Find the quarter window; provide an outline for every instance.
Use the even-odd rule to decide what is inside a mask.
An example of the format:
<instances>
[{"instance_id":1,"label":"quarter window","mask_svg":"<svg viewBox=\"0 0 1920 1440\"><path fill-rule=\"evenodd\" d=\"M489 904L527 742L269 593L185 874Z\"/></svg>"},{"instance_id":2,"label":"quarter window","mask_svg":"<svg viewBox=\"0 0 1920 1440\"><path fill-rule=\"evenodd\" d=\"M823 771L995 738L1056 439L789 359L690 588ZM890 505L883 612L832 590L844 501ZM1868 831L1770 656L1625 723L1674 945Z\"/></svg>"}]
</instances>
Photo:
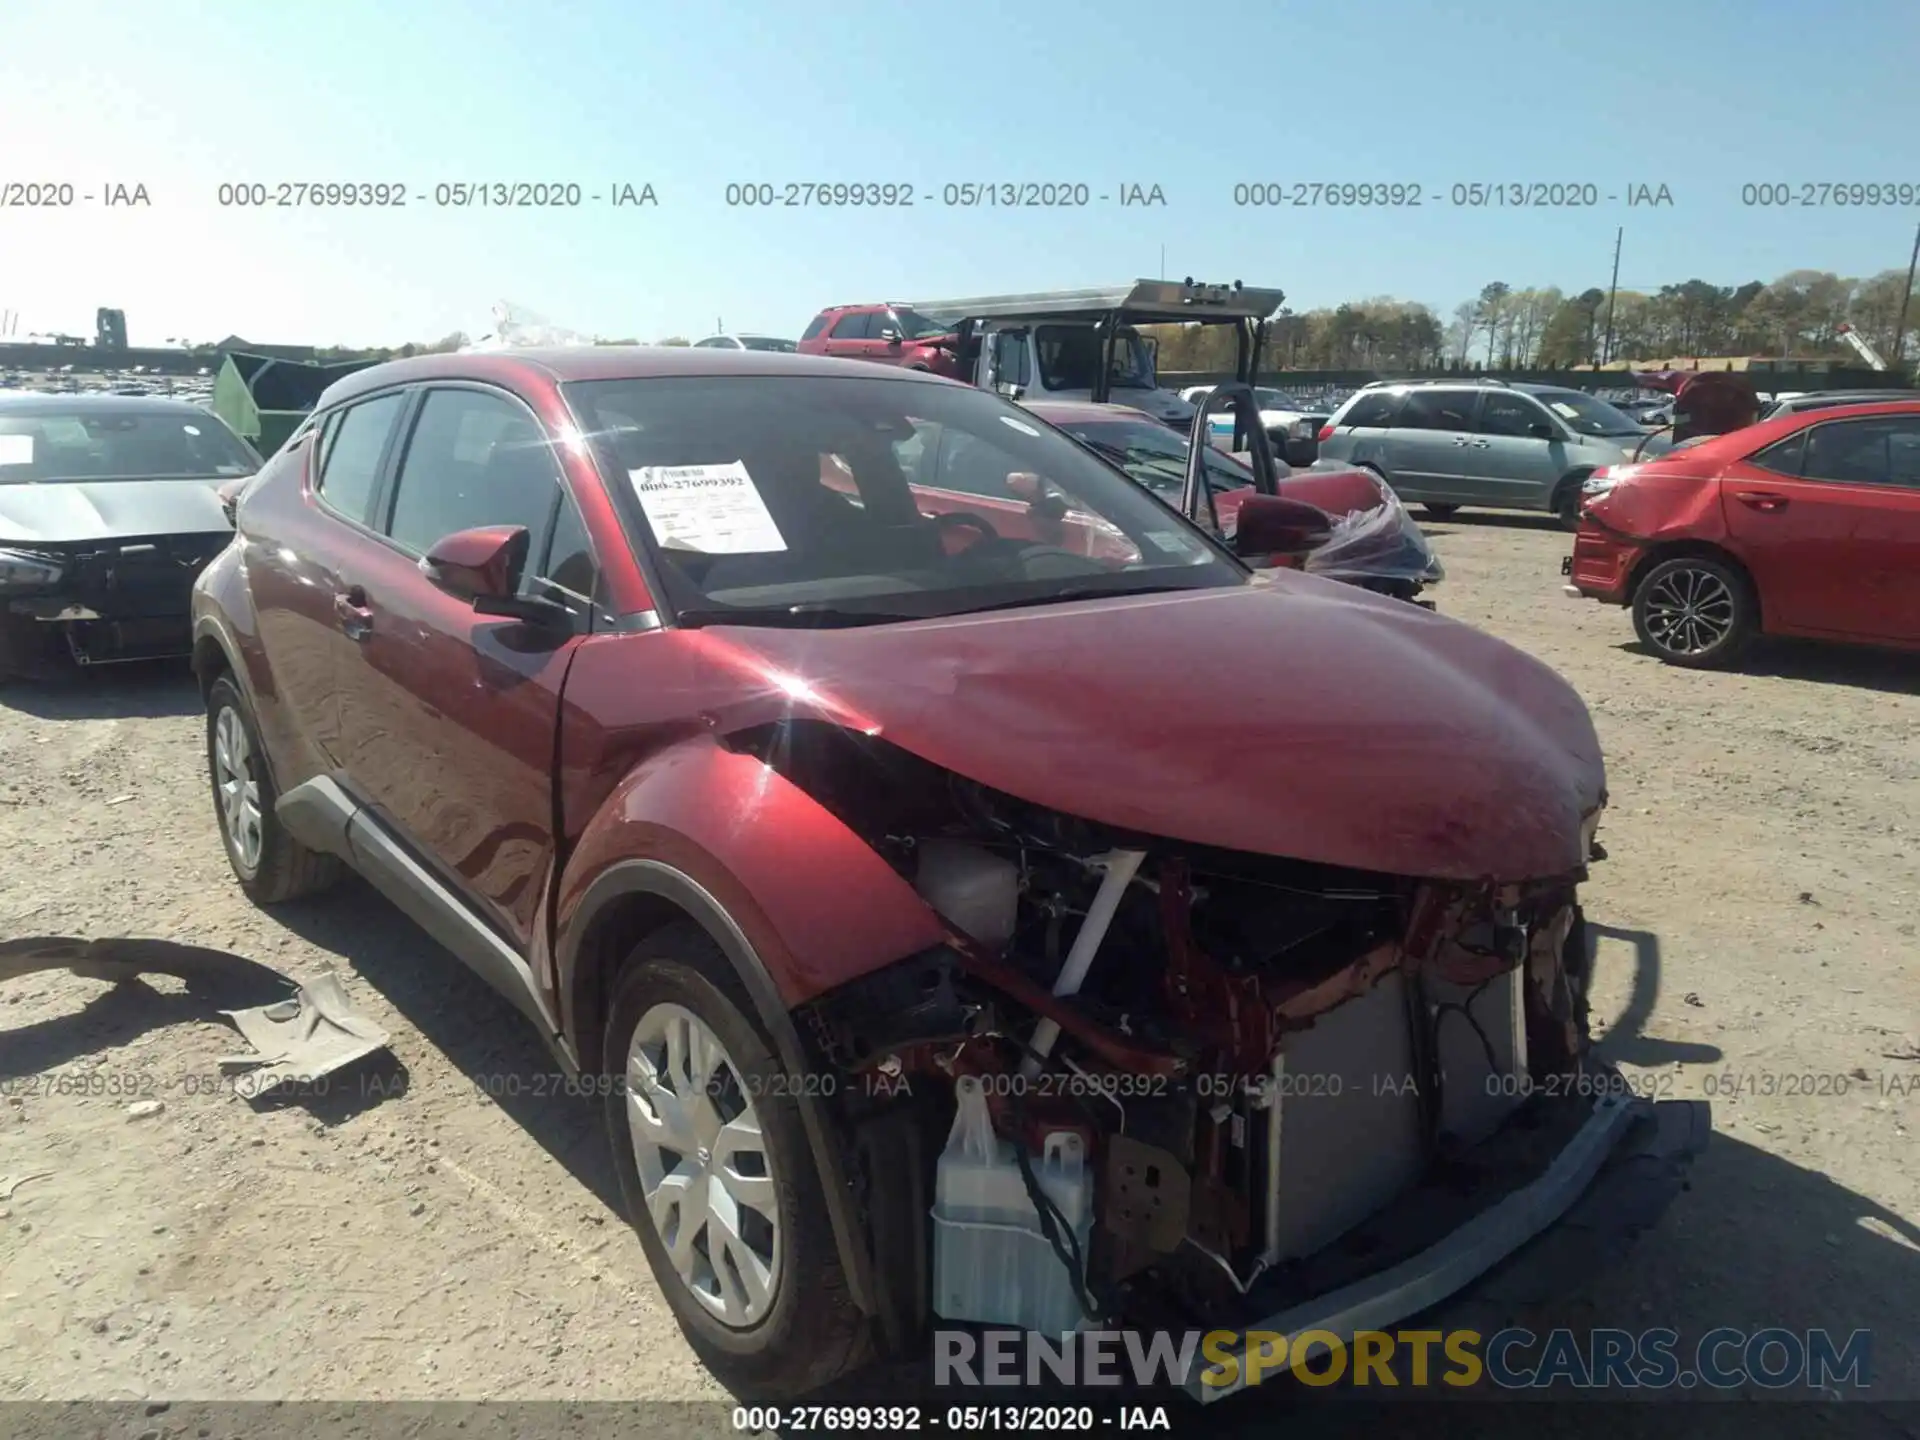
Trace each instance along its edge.
<instances>
[{"instance_id":1,"label":"quarter window","mask_svg":"<svg viewBox=\"0 0 1920 1440\"><path fill-rule=\"evenodd\" d=\"M403 404L403 395L395 393L356 404L334 417L324 435L319 479L316 488L329 508L358 523L368 523L371 503L380 475L381 463L390 435Z\"/></svg>"},{"instance_id":2,"label":"quarter window","mask_svg":"<svg viewBox=\"0 0 1920 1440\"><path fill-rule=\"evenodd\" d=\"M1796 477L1800 475L1806 433L1803 429L1752 456L1750 463L1783 476Z\"/></svg>"}]
</instances>

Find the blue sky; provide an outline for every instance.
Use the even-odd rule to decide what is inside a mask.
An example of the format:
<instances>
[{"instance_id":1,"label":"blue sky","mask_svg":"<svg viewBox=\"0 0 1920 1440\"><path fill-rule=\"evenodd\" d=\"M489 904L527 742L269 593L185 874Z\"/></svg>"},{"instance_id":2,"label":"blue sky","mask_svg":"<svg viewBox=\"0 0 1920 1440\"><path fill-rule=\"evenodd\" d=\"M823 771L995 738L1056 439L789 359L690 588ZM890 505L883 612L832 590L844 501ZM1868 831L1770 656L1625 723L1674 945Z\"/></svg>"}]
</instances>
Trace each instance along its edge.
<instances>
[{"instance_id":1,"label":"blue sky","mask_svg":"<svg viewBox=\"0 0 1920 1440\"><path fill-rule=\"evenodd\" d=\"M1387 293L1450 309L1489 282L1605 285L1617 224L1626 226L1620 281L1631 289L1698 276L1729 285L1803 266L1861 275L1905 264L1920 208L1771 210L1741 206L1745 182L1881 181L1920 188L1920 7L1911 0L1724 0L1608 5L1486 0L1467 9L1409 0L1344 5L1224 0L1199 8L1131 0L841 0L837 3L464 0L0 0L0 180L146 185L149 208L0 211L0 302L28 329L90 333L96 305L123 307L134 344L241 334L264 343L399 343L477 327L503 297L589 333L656 339L726 327L795 335L821 304L1119 283L1166 272L1281 287L1297 309ZM216 204L221 182L399 182L430 199L436 182L516 180L655 186L657 208L237 212ZM937 204L945 183L1005 180L1162 187L1165 207L970 211ZM728 208L729 181L910 182L924 198L893 212ZM1241 181L1419 183L1429 194L1420 210L1245 209L1231 199ZM1451 209L1431 194L1459 182L1587 182L1623 199L1595 210ZM1671 207L1625 207L1633 184L1670 187Z\"/></svg>"}]
</instances>

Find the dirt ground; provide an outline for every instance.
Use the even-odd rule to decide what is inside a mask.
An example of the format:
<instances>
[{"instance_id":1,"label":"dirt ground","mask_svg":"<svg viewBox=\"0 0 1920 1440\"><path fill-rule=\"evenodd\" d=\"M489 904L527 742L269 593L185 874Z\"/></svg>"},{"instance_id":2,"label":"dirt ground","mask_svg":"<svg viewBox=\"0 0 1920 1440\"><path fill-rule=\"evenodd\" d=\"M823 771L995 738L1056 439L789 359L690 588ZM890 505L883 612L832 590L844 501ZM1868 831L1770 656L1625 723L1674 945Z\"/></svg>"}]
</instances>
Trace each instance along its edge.
<instances>
[{"instance_id":1,"label":"dirt ground","mask_svg":"<svg viewBox=\"0 0 1920 1440\"><path fill-rule=\"evenodd\" d=\"M245 1048L218 1012L276 997L256 984L104 983L50 971L0 984L0 1399L725 1399L682 1342L617 1205L596 1105L536 1090L550 1062L516 1014L364 886L267 916L241 898L221 853L204 776L202 720L191 679L172 669L0 694L0 940L152 940L255 959L303 978L337 966L356 1004L390 1030L396 1065L383 1092L259 1110L223 1091L217 1061ZM1663 1224L1563 1316L1572 1325L1871 1329L1876 1396L1920 1399L1920 1347L1910 1325L1920 1287L1920 973L1920 658L1789 648L1767 651L1744 675L1687 674L1637 653L1623 613L1560 595L1565 537L1537 519L1467 515L1430 527L1450 572L1440 605L1558 666L1588 698L1607 751L1613 801L1587 906L1600 934L1596 983L1606 1051L1668 1096L1713 1097L1717 1136ZM151 1097L161 1111L133 1119L128 1104Z\"/></svg>"}]
</instances>

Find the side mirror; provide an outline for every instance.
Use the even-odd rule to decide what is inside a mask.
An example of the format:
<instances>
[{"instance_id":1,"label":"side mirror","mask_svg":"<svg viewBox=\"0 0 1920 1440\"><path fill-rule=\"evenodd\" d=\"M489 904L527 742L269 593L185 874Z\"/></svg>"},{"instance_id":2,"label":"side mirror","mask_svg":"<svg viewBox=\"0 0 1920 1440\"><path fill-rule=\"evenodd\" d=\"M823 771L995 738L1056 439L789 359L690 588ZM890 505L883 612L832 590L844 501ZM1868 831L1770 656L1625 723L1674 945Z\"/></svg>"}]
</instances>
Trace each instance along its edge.
<instances>
[{"instance_id":1,"label":"side mirror","mask_svg":"<svg viewBox=\"0 0 1920 1440\"><path fill-rule=\"evenodd\" d=\"M1533 438L1551 441L1559 438L1558 433L1553 426L1545 422L1536 421L1529 424L1527 433Z\"/></svg>"},{"instance_id":2,"label":"side mirror","mask_svg":"<svg viewBox=\"0 0 1920 1440\"><path fill-rule=\"evenodd\" d=\"M529 552L530 534L524 526L478 527L454 533L436 542L418 564L422 574L437 587L456 598L470 602L478 614L543 623L568 613L552 602L518 595Z\"/></svg>"},{"instance_id":3,"label":"side mirror","mask_svg":"<svg viewBox=\"0 0 1920 1440\"><path fill-rule=\"evenodd\" d=\"M1041 520L1051 522L1063 521L1069 513L1069 507L1064 497L1050 489L1041 477L1030 472L1010 472L1006 478L1007 488L1014 497L1028 504L1031 514Z\"/></svg>"},{"instance_id":4,"label":"side mirror","mask_svg":"<svg viewBox=\"0 0 1920 1440\"><path fill-rule=\"evenodd\" d=\"M900 345L901 337L897 329L889 327L879 330L879 338L890 345Z\"/></svg>"},{"instance_id":5,"label":"side mirror","mask_svg":"<svg viewBox=\"0 0 1920 1440\"><path fill-rule=\"evenodd\" d=\"M1331 532L1331 517L1320 508L1286 496L1254 494L1247 497L1233 513L1234 525L1231 539L1235 554L1248 559L1282 556L1290 559L1304 556L1327 541Z\"/></svg>"},{"instance_id":6,"label":"side mirror","mask_svg":"<svg viewBox=\"0 0 1920 1440\"><path fill-rule=\"evenodd\" d=\"M245 490L256 475L247 475L228 480L217 487L216 494L221 507L230 526L237 526L237 507Z\"/></svg>"}]
</instances>

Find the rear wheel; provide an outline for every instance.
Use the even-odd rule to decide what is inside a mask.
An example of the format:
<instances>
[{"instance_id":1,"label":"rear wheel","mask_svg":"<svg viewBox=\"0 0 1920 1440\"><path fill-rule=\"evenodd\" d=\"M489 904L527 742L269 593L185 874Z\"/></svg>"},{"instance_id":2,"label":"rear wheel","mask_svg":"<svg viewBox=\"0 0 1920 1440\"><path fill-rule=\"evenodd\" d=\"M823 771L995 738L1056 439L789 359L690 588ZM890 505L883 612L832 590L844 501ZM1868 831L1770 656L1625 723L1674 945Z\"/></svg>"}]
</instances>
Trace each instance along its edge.
<instances>
[{"instance_id":1,"label":"rear wheel","mask_svg":"<svg viewBox=\"0 0 1920 1440\"><path fill-rule=\"evenodd\" d=\"M320 892L333 885L341 874L337 858L306 848L283 828L274 810L275 794L250 708L230 674L221 674L209 688L207 744L210 779L218 823L230 865L243 890L255 903L268 905Z\"/></svg>"},{"instance_id":2,"label":"rear wheel","mask_svg":"<svg viewBox=\"0 0 1920 1440\"><path fill-rule=\"evenodd\" d=\"M736 999L711 977L726 974L727 961L703 930L683 924L656 933L635 950L619 977L605 1035L607 1069L622 1068L623 1083L609 1088L607 1118L622 1195L654 1274L692 1348L729 1388L769 1400L808 1394L865 1360L868 1326L849 1295L793 1081Z\"/></svg>"},{"instance_id":3,"label":"rear wheel","mask_svg":"<svg viewBox=\"0 0 1920 1440\"><path fill-rule=\"evenodd\" d=\"M1747 579L1725 562L1705 556L1684 556L1658 563L1637 585L1631 609L1637 637L1667 663L1692 668L1724 668L1734 663L1752 640L1758 625L1758 607Z\"/></svg>"}]
</instances>

